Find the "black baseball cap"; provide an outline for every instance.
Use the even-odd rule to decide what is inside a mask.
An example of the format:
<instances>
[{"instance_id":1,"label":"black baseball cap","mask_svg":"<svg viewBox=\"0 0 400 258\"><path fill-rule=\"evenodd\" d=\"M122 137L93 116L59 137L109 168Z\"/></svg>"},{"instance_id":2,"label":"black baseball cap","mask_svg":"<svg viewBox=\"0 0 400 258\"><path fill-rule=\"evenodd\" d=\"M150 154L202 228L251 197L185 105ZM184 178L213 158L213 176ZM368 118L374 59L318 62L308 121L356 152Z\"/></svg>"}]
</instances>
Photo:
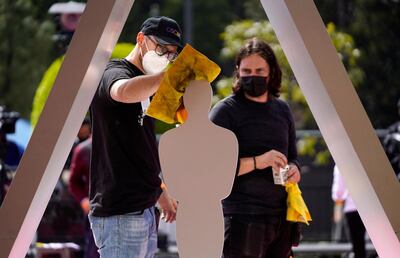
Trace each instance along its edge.
<instances>
[{"instance_id":1,"label":"black baseball cap","mask_svg":"<svg viewBox=\"0 0 400 258\"><path fill-rule=\"evenodd\" d=\"M169 17L162 16L160 17L151 17L144 21L141 27L141 31L146 35L150 35L154 36L158 43L165 45L175 45L182 48L181 40L182 32L177 22Z\"/></svg>"}]
</instances>

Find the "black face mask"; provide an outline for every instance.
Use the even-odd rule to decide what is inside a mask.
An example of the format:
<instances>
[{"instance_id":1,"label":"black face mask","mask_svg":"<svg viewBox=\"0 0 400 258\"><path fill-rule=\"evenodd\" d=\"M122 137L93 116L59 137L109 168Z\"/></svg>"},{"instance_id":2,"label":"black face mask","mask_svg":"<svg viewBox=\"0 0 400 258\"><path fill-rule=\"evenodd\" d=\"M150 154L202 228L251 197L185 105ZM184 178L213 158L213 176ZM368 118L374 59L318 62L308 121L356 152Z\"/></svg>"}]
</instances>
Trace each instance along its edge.
<instances>
[{"instance_id":1,"label":"black face mask","mask_svg":"<svg viewBox=\"0 0 400 258\"><path fill-rule=\"evenodd\" d=\"M253 97L258 97L262 95L267 91L268 87L267 81L267 77L259 76L246 76L244 77L240 77L239 80L239 84L241 88L242 88L244 92Z\"/></svg>"}]
</instances>

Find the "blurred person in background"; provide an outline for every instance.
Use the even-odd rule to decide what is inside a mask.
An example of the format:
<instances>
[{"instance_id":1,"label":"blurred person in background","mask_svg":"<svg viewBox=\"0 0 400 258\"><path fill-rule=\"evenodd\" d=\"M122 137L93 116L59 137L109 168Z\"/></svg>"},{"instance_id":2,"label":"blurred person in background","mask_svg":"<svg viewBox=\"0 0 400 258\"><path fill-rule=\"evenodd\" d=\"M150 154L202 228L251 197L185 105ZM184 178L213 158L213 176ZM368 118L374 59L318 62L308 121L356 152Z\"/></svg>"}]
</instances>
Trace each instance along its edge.
<instances>
[{"instance_id":1,"label":"blurred person in background","mask_svg":"<svg viewBox=\"0 0 400 258\"><path fill-rule=\"evenodd\" d=\"M8 111L4 106L0 106L0 204L2 203L8 190L10 184L12 179L12 174L17 168L22 157L23 153L23 148L15 143L14 141L7 139L7 134L15 133L15 128L16 122L20 117L19 113L12 111Z\"/></svg>"},{"instance_id":2,"label":"blurred person in background","mask_svg":"<svg viewBox=\"0 0 400 258\"><path fill-rule=\"evenodd\" d=\"M72 158L73 152L76 146L89 138L91 134L91 130L90 119L86 117L85 117L79 130L72 147L70 152L67 158L66 162L64 166L64 170L69 170L71 165Z\"/></svg>"},{"instance_id":3,"label":"blurred person in background","mask_svg":"<svg viewBox=\"0 0 400 258\"><path fill-rule=\"evenodd\" d=\"M333 173L332 194L332 198L335 203L335 208L334 221L339 221L340 219L342 208L345 215L348 227L349 227L350 235L354 256L354 258L366 258L365 237L366 230L364 225L361 219L354 203L346 187L342 176L339 171L338 167L335 165Z\"/></svg>"},{"instance_id":4,"label":"blurred person in background","mask_svg":"<svg viewBox=\"0 0 400 258\"><path fill-rule=\"evenodd\" d=\"M96 245L94 241L93 234L90 228L90 224L88 220L89 206L89 184L90 162L90 157L92 149L92 140L89 135L87 139L82 142L78 143L73 150L71 164L70 168L69 189L70 193L74 198L80 205L83 211L85 218L85 239L84 252L85 258L98 258L99 256ZM84 122L81 127L80 133L82 131L86 132L88 128L90 133L90 125Z\"/></svg>"}]
</instances>

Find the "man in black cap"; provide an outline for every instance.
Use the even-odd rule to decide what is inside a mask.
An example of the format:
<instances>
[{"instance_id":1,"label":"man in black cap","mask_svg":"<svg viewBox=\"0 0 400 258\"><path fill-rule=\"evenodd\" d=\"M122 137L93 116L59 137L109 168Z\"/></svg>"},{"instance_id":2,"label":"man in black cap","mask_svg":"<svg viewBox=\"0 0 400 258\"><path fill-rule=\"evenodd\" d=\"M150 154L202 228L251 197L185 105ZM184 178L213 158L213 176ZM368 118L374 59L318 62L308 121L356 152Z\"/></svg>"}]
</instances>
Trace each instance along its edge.
<instances>
[{"instance_id":1,"label":"man in black cap","mask_svg":"<svg viewBox=\"0 0 400 258\"><path fill-rule=\"evenodd\" d=\"M90 209L89 218L97 247L102 258L144 257L154 257L157 246L156 215L155 205L157 201L167 222L173 222L176 217L177 202L169 196L160 178L160 168L153 119L144 115L149 102L149 98L155 93L159 86L166 66L176 58L178 51L181 47L181 30L177 22L167 17L151 17L144 22L136 38L137 44L130 54L125 59L109 61L92 102L90 111L92 124L92 148L90 180Z\"/></svg>"}]
</instances>

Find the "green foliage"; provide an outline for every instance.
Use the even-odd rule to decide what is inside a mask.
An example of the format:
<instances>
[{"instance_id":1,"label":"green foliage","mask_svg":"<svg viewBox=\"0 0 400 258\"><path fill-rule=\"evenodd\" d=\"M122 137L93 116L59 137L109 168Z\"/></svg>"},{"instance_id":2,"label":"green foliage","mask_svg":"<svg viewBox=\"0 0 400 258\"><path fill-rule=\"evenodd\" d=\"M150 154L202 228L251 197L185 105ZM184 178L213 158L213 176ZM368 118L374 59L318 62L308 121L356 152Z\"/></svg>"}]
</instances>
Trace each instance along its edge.
<instances>
[{"instance_id":1,"label":"green foliage","mask_svg":"<svg viewBox=\"0 0 400 258\"><path fill-rule=\"evenodd\" d=\"M33 102L31 117L31 122L32 126L35 126L39 118L49 94L56 79L57 75L62 63L64 56L63 56L56 59L51 65L45 73L37 89ZM115 48L110 58L123 58L127 56L131 51L135 45L128 43L118 43ZM167 124L160 121L156 121L156 126L155 130L157 134L161 134L175 126Z\"/></svg>"},{"instance_id":2,"label":"green foliage","mask_svg":"<svg viewBox=\"0 0 400 258\"><path fill-rule=\"evenodd\" d=\"M255 21L266 20L267 18L266 14L261 4L261 1L257 0L248 0L243 2L244 16L250 18Z\"/></svg>"},{"instance_id":3,"label":"green foliage","mask_svg":"<svg viewBox=\"0 0 400 258\"><path fill-rule=\"evenodd\" d=\"M133 50L134 46L133 44L129 43L117 43L111 55L111 59L119 59L124 58Z\"/></svg>"},{"instance_id":4,"label":"green foliage","mask_svg":"<svg viewBox=\"0 0 400 258\"><path fill-rule=\"evenodd\" d=\"M316 124L296 80L288 62L272 28L271 24L267 21L242 20L227 26L221 36L224 42L224 46L221 52L221 56L226 60L231 60L235 58L241 46L243 46L246 40L257 37L266 41L274 51L282 70L283 75L282 80L282 92L281 97L287 101L292 108L296 123L297 128L308 129L313 129L317 128ZM364 75L363 71L358 67L358 61L361 55L360 50L356 48L353 38L348 34L337 31L333 23L327 24L327 31L331 38L333 44L336 48L339 56L347 70L350 78L355 86L359 85L363 81ZM315 162L320 164L328 162L330 155L322 138L318 139L312 136L299 140L299 153L303 155L309 155L315 157ZM216 94L213 100L214 103L232 93L232 77L226 77L219 80L216 84ZM316 145L325 146L320 152L315 150Z\"/></svg>"},{"instance_id":5,"label":"green foliage","mask_svg":"<svg viewBox=\"0 0 400 258\"><path fill-rule=\"evenodd\" d=\"M392 123L399 119L397 112L396 104L400 96L400 27L400 1L390 0L354 0L351 21L348 29L354 36L363 53L360 59L360 65L369 78L363 82L357 90L371 120L375 128L385 128Z\"/></svg>"},{"instance_id":6,"label":"green foliage","mask_svg":"<svg viewBox=\"0 0 400 258\"><path fill-rule=\"evenodd\" d=\"M346 33L339 32L336 30L336 26L332 23L328 23L327 28L328 33L330 36L331 40L337 51L342 62L347 69L348 74L353 84L356 86L360 85L364 79L364 73L359 65L359 60L361 57L361 53L360 49L356 48L354 41L352 36Z\"/></svg>"},{"instance_id":7,"label":"green foliage","mask_svg":"<svg viewBox=\"0 0 400 258\"><path fill-rule=\"evenodd\" d=\"M31 114L31 122L32 126L35 126L39 118L45 103L55 81L59 70L63 61L64 57L60 57L55 60L48 69L45 73L36 91L33 102L33 106Z\"/></svg>"},{"instance_id":8,"label":"green foliage","mask_svg":"<svg viewBox=\"0 0 400 258\"><path fill-rule=\"evenodd\" d=\"M39 118L48 96L49 95L57 76L59 70L63 61L64 57L63 56L56 59L51 65L45 73L36 91L35 97L34 97L32 110L31 117L31 125L35 126ZM130 52L133 49L134 45L127 43L118 43L115 48L110 58L123 58L127 56Z\"/></svg>"},{"instance_id":9,"label":"green foliage","mask_svg":"<svg viewBox=\"0 0 400 258\"><path fill-rule=\"evenodd\" d=\"M396 108L396 104L400 96L400 64L398 61L400 57L400 30L400 1L396 0L356 0L352 1L340 0L316 0L315 2L325 22L333 22L337 25L339 30L345 31L353 36L359 48L363 54L358 61L359 66L368 77L357 88L357 92L369 116L372 123L375 128L385 128L390 124L399 119Z\"/></svg>"},{"instance_id":10,"label":"green foliage","mask_svg":"<svg viewBox=\"0 0 400 258\"><path fill-rule=\"evenodd\" d=\"M298 128L312 129L316 128L316 124L308 107L305 99L298 85L293 73L281 47L278 41L271 25L268 21L261 21L257 22L250 20L239 21L227 26L221 36L224 42L224 47L222 48L221 55L224 59L231 60L236 56L240 48L246 40L255 37L265 40L271 46L275 53L282 70L283 75L282 82L282 98L289 102L294 112L296 123ZM338 52L339 56L347 69L350 77L354 85L358 85L363 79L364 75L362 71L358 66L357 61L361 55L360 51L356 48L352 37L348 34L337 31L333 23L327 24L327 31L331 37L332 41ZM231 93L232 79L225 77L218 81L216 85L216 89L217 97L214 101L225 97Z\"/></svg>"},{"instance_id":11,"label":"green foliage","mask_svg":"<svg viewBox=\"0 0 400 258\"><path fill-rule=\"evenodd\" d=\"M384 127L398 119L395 104L400 96L400 75L399 71L400 45L399 29L400 25L400 1L390 0L314 0L325 23L334 22L337 26L337 30L346 32L353 36L362 55L355 59L363 74L345 64L350 76L354 83L358 85L357 91L374 126L378 128ZM54 31L54 20L48 13L48 8L56 1L52 0L0 0L0 103L6 104L26 117L30 112L30 105L36 86L40 81L44 71L55 58L51 37ZM222 75L229 76L232 71L232 59L223 58L219 53L223 45L220 36L226 26L236 20L251 19L255 21L262 21L267 19L259 0L214 0L192 1L193 9L193 46L218 63L222 68ZM167 0L163 1L136 1L121 34L120 41L134 43L136 35L142 22L148 17L154 15L167 15L177 20L184 29L183 14L185 0ZM301 94L287 86L287 98L292 104L302 100ZM306 122L300 127L315 128L313 122ZM364 73L368 75L368 80L362 80ZM312 118L304 118L304 121L312 121ZM350 59L348 65L353 65Z\"/></svg>"},{"instance_id":12,"label":"green foliage","mask_svg":"<svg viewBox=\"0 0 400 258\"><path fill-rule=\"evenodd\" d=\"M298 140L297 144L297 148L300 155L314 157L314 162L316 165L327 164L329 161L330 157L330 153L323 139L319 137L308 135L305 136Z\"/></svg>"},{"instance_id":13,"label":"green foliage","mask_svg":"<svg viewBox=\"0 0 400 258\"><path fill-rule=\"evenodd\" d=\"M208 0L196 1L192 0L192 40L191 44L198 50L206 55L211 59L219 63L219 52L222 47L222 42L220 39L220 34L224 29L226 25L230 24L235 17L235 14L232 6L237 6L237 9L242 9L242 1L236 0L232 1L222 0ZM163 1L135 1L133 8L128 18L120 37L120 41L135 42L137 34L143 21L150 16L154 16L161 15L168 16L174 19L180 24L183 31L185 31L185 25L183 15L185 0L167 0ZM185 34L183 34L184 41L186 39Z\"/></svg>"},{"instance_id":14,"label":"green foliage","mask_svg":"<svg viewBox=\"0 0 400 258\"><path fill-rule=\"evenodd\" d=\"M7 105L10 109L19 111L23 117L29 116L32 100L36 86L40 79L50 60L49 55L52 44L51 36L54 30L53 24L48 21L42 21L37 19L37 10L30 0L2 0L0 3L0 66L0 103Z\"/></svg>"},{"instance_id":15,"label":"green foliage","mask_svg":"<svg viewBox=\"0 0 400 258\"><path fill-rule=\"evenodd\" d=\"M305 136L300 140L298 141L297 145L298 149L302 150L302 154L306 154L311 156L315 156L316 153L315 146L317 143L317 138L312 136Z\"/></svg>"}]
</instances>

